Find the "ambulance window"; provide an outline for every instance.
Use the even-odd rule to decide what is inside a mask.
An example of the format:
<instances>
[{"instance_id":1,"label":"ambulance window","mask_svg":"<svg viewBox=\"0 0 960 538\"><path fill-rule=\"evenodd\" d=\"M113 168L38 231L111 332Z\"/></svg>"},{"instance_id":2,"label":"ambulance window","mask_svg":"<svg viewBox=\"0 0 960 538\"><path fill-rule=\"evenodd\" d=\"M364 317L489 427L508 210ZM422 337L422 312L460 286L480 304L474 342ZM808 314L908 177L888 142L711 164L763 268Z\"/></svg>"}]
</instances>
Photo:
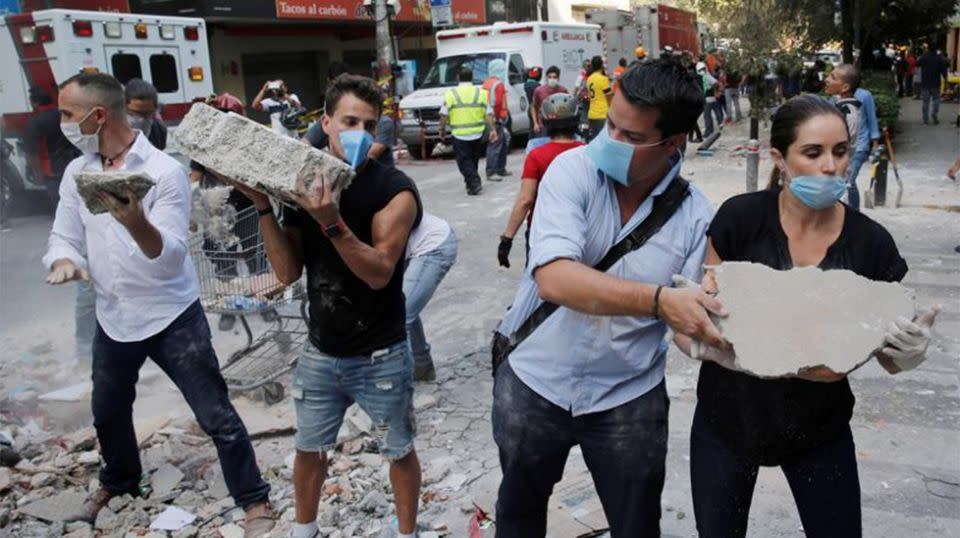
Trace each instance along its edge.
<instances>
[{"instance_id":1,"label":"ambulance window","mask_svg":"<svg viewBox=\"0 0 960 538\"><path fill-rule=\"evenodd\" d=\"M153 84L159 93L168 93L177 91L179 88L178 76L175 58L169 54L159 54L150 56L150 67Z\"/></svg>"},{"instance_id":2,"label":"ambulance window","mask_svg":"<svg viewBox=\"0 0 960 538\"><path fill-rule=\"evenodd\" d=\"M111 57L111 61L112 73L117 80L123 84L134 78L142 78L142 73L139 55L133 54L129 54L118 52Z\"/></svg>"},{"instance_id":3,"label":"ambulance window","mask_svg":"<svg viewBox=\"0 0 960 538\"><path fill-rule=\"evenodd\" d=\"M515 54L510 57L509 76L509 84L522 84L524 81L524 64L521 56Z\"/></svg>"}]
</instances>

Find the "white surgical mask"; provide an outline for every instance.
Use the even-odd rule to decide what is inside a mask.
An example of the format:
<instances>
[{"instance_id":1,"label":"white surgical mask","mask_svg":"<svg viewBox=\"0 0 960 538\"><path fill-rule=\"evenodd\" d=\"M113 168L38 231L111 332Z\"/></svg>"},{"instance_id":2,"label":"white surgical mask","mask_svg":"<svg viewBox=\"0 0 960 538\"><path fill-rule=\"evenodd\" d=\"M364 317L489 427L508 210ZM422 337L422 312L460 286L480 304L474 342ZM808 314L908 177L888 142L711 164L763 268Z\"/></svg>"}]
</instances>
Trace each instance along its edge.
<instances>
[{"instance_id":1,"label":"white surgical mask","mask_svg":"<svg viewBox=\"0 0 960 538\"><path fill-rule=\"evenodd\" d=\"M130 128L139 130L145 134L149 134L152 126L153 120L152 118L146 118L142 116L128 113L127 115Z\"/></svg>"},{"instance_id":2,"label":"white surgical mask","mask_svg":"<svg viewBox=\"0 0 960 538\"><path fill-rule=\"evenodd\" d=\"M547 85L550 87L554 87L558 86L559 82L558 79L552 78L548 78L547 81Z\"/></svg>"},{"instance_id":3,"label":"white surgical mask","mask_svg":"<svg viewBox=\"0 0 960 538\"><path fill-rule=\"evenodd\" d=\"M99 135L102 125L98 125L97 131L91 134L85 134L81 132L80 124L92 115L94 109L91 109L86 115L77 122L69 122L65 123L61 122L60 126L63 134L68 140L84 154L95 154L99 153Z\"/></svg>"}]
</instances>

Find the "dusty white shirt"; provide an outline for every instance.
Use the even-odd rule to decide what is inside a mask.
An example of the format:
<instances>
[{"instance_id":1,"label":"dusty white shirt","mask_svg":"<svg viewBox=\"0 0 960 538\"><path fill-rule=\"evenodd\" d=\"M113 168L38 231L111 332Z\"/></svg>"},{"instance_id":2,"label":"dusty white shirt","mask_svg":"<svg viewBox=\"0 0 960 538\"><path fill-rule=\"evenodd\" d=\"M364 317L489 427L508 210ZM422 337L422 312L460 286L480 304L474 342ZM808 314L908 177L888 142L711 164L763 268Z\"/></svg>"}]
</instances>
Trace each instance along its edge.
<instances>
[{"instance_id":1,"label":"dusty white shirt","mask_svg":"<svg viewBox=\"0 0 960 538\"><path fill-rule=\"evenodd\" d=\"M78 194L74 174L81 170L103 170L98 155L81 155L65 168L60 188L60 199L43 264L49 269L56 260L65 258L88 270L97 295L96 308L98 322L110 339L121 342L142 341L162 331L199 297L197 276L188 251L188 242L191 199L187 172L179 162L150 144L140 132L126 157L122 169L147 173L156 182L141 202L146 218L161 234L163 246L158 258L148 259L124 226L108 213L92 215Z\"/></svg>"},{"instance_id":2,"label":"dusty white shirt","mask_svg":"<svg viewBox=\"0 0 960 538\"><path fill-rule=\"evenodd\" d=\"M424 212L420 223L418 227L412 230L407 243L406 259L422 255L433 250L443 243L451 233L451 227L447 222L440 218L431 214Z\"/></svg>"}]
</instances>

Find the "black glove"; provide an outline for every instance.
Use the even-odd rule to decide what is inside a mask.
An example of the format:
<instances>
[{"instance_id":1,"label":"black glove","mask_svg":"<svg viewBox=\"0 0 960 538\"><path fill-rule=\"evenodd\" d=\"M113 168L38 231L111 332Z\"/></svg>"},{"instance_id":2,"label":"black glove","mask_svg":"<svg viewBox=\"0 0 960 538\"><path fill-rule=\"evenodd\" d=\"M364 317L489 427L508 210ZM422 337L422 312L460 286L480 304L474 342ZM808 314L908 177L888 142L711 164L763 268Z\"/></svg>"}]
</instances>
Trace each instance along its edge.
<instances>
[{"instance_id":1,"label":"black glove","mask_svg":"<svg viewBox=\"0 0 960 538\"><path fill-rule=\"evenodd\" d=\"M501 235L497 255L500 266L508 268L510 267L509 254L512 247L512 243L513 239Z\"/></svg>"}]
</instances>

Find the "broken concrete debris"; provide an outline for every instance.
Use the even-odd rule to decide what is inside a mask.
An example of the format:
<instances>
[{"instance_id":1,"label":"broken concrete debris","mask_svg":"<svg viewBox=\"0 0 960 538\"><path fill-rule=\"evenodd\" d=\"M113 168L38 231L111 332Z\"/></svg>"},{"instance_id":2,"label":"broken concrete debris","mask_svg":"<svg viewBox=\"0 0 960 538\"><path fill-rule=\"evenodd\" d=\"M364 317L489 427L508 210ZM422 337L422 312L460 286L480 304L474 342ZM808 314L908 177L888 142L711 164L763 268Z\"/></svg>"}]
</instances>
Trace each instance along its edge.
<instances>
[{"instance_id":1,"label":"broken concrete debris","mask_svg":"<svg viewBox=\"0 0 960 538\"><path fill-rule=\"evenodd\" d=\"M814 266L778 271L764 265L744 262L725 262L716 268L718 297L730 315L718 321L724 337L734 345L737 367L761 377L776 377L794 375L806 369L823 365L837 373L850 372L867 361L882 342L888 324L900 317L913 318L915 308L911 292L900 284L872 281L847 270L822 270Z\"/></svg>"},{"instance_id":2,"label":"broken concrete debris","mask_svg":"<svg viewBox=\"0 0 960 538\"><path fill-rule=\"evenodd\" d=\"M196 230L203 234L204 239L212 242L220 249L227 249L236 245L241 240L234 232L237 221L237 211L235 207L227 202L233 189L231 186L216 186L207 188L195 188L192 197L191 223L195 226Z\"/></svg>"},{"instance_id":3,"label":"broken concrete debris","mask_svg":"<svg viewBox=\"0 0 960 538\"><path fill-rule=\"evenodd\" d=\"M132 191L137 200L142 199L149 190L155 185L155 181L148 175L142 172L116 171L103 172L99 171L81 171L76 173L74 177L79 195L83 200L88 210L94 214L106 213L110 210L104 205L99 196L99 191L105 191L114 195L121 200L126 200L128 196L127 191Z\"/></svg>"},{"instance_id":4,"label":"broken concrete debris","mask_svg":"<svg viewBox=\"0 0 960 538\"><path fill-rule=\"evenodd\" d=\"M330 154L282 135L241 115L221 112L205 104L197 103L191 109L173 134L182 152L209 169L289 203L295 203L293 195L300 177L309 189L316 174L322 174L330 184L335 202L339 201L340 193L349 186L355 175L348 165Z\"/></svg>"}]
</instances>

